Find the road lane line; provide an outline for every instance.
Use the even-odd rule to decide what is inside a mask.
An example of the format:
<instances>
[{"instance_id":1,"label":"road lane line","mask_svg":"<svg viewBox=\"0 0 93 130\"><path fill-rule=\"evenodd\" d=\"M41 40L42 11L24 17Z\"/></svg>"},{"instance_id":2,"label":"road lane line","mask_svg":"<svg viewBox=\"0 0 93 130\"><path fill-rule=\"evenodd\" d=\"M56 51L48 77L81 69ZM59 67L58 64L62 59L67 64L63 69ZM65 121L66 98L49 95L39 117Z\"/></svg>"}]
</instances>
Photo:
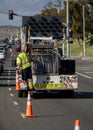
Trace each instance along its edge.
<instances>
[{"instance_id":1,"label":"road lane line","mask_svg":"<svg viewBox=\"0 0 93 130\"><path fill-rule=\"evenodd\" d=\"M9 92L10 91L13 89L9 88Z\"/></svg>"},{"instance_id":2,"label":"road lane line","mask_svg":"<svg viewBox=\"0 0 93 130\"><path fill-rule=\"evenodd\" d=\"M14 96L11 92L10 95L12 98Z\"/></svg>"},{"instance_id":3,"label":"road lane line","mask_svg":"<svg viewBox=\"0 0 93 130\"><path fill-rule=\"evenodd\" d=\"M9 83L10 83L10 80L6 81Z\"/></svg>"},{"instance_id":4,"label":"road lane line","mask_svg":"<svg viewBox=\"0 0 93 130\"><path fill-rule=\"evenodd\" d=\"M17 101L13 101L14 105L17 106L19 105Z\"/></svg>"},{"instance_id":5,"label":"road lane line","mask_svg":"<svg viewBox=\"0 0 93 130\"><path fill-rule=\"evenodd\" d=\"M88 76L78 72L76 72L77 74L84 77L89 79L93 79L92 77Z\"/></svg>"},{"instance_id":6,"label":"road lane line","mask_svg":"<svg viewBox=\"0 0 93 130\"><path fill-rule=\"evenodd\" d=\"M25 114L21 112L20 115L24 118L26 118Z\"/></svg>"}]
</instances>

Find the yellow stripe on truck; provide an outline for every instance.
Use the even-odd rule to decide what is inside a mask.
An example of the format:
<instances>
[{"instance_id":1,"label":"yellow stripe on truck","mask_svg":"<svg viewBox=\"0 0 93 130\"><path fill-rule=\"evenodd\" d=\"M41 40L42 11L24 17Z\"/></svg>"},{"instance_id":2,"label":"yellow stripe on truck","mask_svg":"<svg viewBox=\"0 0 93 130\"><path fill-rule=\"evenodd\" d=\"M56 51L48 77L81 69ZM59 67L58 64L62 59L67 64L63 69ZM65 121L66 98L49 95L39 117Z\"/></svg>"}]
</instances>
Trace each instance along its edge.
<instances>
[{"instance_id":1,"label":"yellow stripe on truck","mask_svg":"<svg viewBox=\"0 0 93 130\"><path fill-rule=\"evenodd\" d=\"M40 88L47 88L51 89L56 88L54 89L63 88L67 88L67 84L34 84L34 87L39 89Z\"/></svg>"}]
</instances>

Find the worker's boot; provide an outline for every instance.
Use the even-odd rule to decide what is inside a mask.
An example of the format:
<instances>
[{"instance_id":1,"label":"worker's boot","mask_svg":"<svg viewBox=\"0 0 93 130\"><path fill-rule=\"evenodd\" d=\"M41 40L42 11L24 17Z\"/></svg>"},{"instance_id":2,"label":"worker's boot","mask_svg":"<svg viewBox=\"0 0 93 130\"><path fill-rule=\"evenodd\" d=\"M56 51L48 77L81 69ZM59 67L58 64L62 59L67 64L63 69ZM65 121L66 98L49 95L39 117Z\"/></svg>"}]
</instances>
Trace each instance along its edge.
<instances>
[{"instance_id":1,"label":"worker's boot","mask_svg":"<svg viewBox=\"0 0 93 130\"><path fill-rule=\"evenodd\" d=\"M34 91L35 89L33 86L32 82L30 80L28 85L30 90Z\"/></svg>"}]
</instances>

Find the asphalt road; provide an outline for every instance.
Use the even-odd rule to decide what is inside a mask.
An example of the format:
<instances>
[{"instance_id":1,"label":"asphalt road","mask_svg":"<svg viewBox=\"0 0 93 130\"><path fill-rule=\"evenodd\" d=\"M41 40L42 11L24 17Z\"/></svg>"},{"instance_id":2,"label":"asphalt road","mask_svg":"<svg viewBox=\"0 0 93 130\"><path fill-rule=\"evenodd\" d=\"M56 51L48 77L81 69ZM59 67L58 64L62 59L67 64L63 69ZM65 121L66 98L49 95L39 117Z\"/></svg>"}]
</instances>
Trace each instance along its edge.
<instances>
[{"instance_id":1,"label":"asphalt road","mask_svg":"<svg viewBox=\"0 0 93 130\"><path fill-rule=\"evenodd\" d=\"M49 96L37 98L32 98L32 103L33 113L36 117L32 118L25 117L26 112L27 98L19 98L17 94L19 93L15 90L15 68L11 66L11 62L10 60L6 60L4 66L4 72L0 77L0 130L69 130L74 130L74 123L76 119L80 119L80 129L83 130L92 130L93 128L93 78L93 61L83 60L78 59L76 62L76 71L79 76L79 90L75 91L74 98L69 98L53 96Z\"/></svg>"}]
</instances>

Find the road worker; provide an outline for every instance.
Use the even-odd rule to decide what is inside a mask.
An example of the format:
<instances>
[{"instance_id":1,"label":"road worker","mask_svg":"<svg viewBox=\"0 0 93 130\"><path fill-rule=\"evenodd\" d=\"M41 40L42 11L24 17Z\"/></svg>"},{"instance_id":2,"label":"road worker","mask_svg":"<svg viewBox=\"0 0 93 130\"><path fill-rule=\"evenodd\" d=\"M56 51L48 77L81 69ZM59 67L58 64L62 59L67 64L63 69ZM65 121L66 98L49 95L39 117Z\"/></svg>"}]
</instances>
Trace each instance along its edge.
<instances>
[{"instance_id":1,"label":"road worker","mask_svg":"<svg viewBox=\"0 0 93 130\"><path fill-rule=\"evenodd\" d=\"M24 44L22 44L21 47L17 48L16 50L18 53L18 57L17 55L16 61L17 69L22 72L22 79L26 84L27 82L28 89L33 90L34 89L32 83L33 85L32 80L32 76L31 63L30 59L28 55L25 50Z\"/></svg>"}]
</instances>

